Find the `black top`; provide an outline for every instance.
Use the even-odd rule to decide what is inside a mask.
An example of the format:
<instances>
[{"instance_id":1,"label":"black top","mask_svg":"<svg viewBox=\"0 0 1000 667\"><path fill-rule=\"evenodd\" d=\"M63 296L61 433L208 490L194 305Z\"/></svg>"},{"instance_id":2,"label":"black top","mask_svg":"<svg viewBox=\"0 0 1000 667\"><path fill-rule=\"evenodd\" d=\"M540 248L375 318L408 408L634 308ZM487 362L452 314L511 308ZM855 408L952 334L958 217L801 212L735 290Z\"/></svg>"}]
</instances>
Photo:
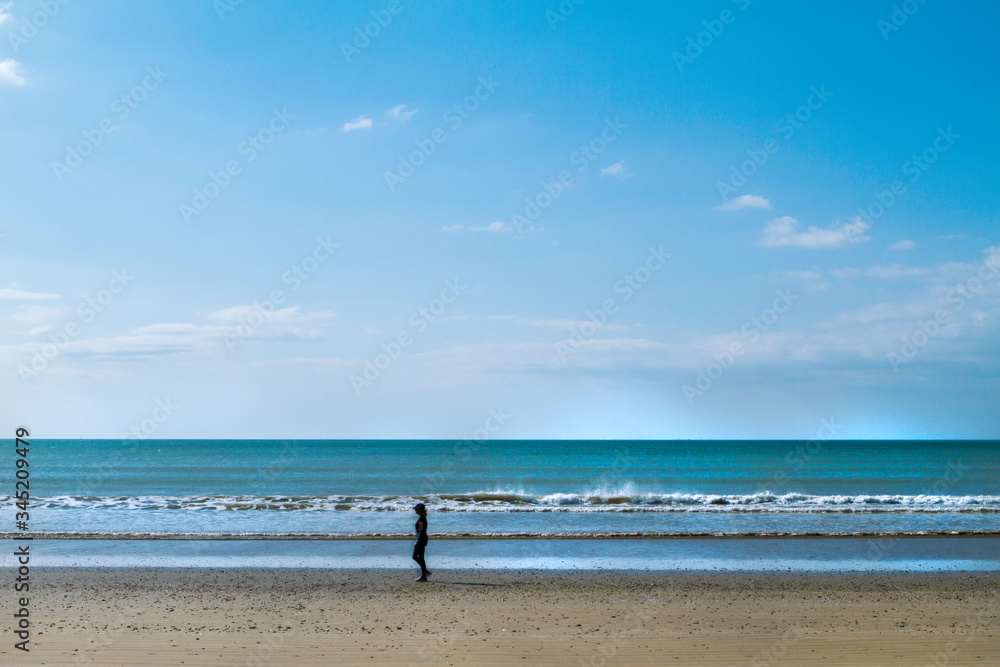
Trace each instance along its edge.
<instances>
[{"instance_id":1,"label":"black top","mask_svg":"<svg viewBox=\"0 0 1000 667\"><path fill-rule=\"evenodd\" d=\"M415 531L417 535L417 544L426 544L428 540L427 531L427 517L421 516L417 520L415 526Z\"/></svg>"}]
</instances>

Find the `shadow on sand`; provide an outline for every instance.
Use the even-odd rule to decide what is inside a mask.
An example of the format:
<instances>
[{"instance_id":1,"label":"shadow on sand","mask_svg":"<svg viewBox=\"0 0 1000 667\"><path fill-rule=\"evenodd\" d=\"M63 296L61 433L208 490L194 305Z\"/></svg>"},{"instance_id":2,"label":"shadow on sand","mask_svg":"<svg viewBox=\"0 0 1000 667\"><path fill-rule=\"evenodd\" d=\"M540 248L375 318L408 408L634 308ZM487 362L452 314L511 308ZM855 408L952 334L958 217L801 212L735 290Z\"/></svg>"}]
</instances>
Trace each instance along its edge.
<instances>
[{"instance_id":1,"label":"shadow on sand","mask_svg":"<svg viewBox=\"0 0 1000 667\"><path fill-rule=\"evenodd\" d=\"M429 580L426 582L420 582L423 583L445 585L481 586L488 587L500 587L504 584L492 583L466 582L445 581L435 580Z\"/></svg>"}]
</instances>

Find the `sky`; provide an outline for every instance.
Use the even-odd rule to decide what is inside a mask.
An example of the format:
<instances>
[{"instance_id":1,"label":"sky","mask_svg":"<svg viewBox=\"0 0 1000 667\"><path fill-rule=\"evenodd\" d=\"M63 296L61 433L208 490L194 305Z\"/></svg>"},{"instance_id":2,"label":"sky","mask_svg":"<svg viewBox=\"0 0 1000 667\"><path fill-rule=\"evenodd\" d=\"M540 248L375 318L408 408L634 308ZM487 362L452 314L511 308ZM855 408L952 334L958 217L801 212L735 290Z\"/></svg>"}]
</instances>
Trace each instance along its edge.
<instances>
[{"instance_id":1,"label":"sky","mask_svg":"<svg viewBox=\"0 0 1000 667\"><path fill-rule=\"evenodd\" d=\"M38 438L697 438L994 438L998 435L1000 263L996 62L1000 61L996 3L884 2L801 3L736 0L672 3L547 0L477 4L397 0L267 3L260 0L64 1L0 0L0 362L3 429L25 426Z\"/></svg>"}]
</instances>

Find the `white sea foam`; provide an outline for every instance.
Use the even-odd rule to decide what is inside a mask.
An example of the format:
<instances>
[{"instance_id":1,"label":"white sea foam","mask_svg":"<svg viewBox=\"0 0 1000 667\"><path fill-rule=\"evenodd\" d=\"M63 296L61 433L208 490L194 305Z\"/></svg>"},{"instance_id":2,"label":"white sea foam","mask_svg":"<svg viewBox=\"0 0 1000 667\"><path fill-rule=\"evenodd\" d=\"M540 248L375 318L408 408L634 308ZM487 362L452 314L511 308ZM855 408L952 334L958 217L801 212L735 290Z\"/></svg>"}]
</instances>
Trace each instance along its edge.
<instances>
[{"instance_id":1,"label":"white sea foam","mask_svg":"<svg viewBox=\"0 0 1000 667\"><path fill-rule=\"evenodd\" d=\"M411 511L415 502L425 502L430 510L448 512L746 512L769 513L927 513L931 512L1000 513L1000 495L947 495L843 494L821 495L798 493L776 494L768 491L746 494L642 493L627 487L622 489L603 489L580 493L567 492L539 494L518 490L505 489L425 496L372 496L350 495L308 496L267 495L263 496L59 496L34 499L33 504L47 509L106 510L251 511ZM0 504L13 503L13 498L0 496Z\"/></svg>"}]
</instances>

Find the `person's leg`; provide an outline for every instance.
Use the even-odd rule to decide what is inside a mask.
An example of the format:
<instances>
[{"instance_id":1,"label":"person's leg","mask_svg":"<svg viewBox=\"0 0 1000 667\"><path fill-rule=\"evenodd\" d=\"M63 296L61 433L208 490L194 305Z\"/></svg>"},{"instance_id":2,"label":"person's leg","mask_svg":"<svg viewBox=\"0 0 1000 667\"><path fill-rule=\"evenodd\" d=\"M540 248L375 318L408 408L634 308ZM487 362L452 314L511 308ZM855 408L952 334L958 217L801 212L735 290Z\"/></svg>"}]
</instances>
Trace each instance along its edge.
<instances>
[{"instance_id":1,"label":"person's leg","mask_svg":"<svg viewBox=\"0 0 1000 667\"><path fill-rule=\"evenodd\" d=\"M421 567L421 578L426 578L427 571L424 559L424 553L425 545L421 544L414 545L414 548L412 558Z\"/></svg>"}]
</instances>

